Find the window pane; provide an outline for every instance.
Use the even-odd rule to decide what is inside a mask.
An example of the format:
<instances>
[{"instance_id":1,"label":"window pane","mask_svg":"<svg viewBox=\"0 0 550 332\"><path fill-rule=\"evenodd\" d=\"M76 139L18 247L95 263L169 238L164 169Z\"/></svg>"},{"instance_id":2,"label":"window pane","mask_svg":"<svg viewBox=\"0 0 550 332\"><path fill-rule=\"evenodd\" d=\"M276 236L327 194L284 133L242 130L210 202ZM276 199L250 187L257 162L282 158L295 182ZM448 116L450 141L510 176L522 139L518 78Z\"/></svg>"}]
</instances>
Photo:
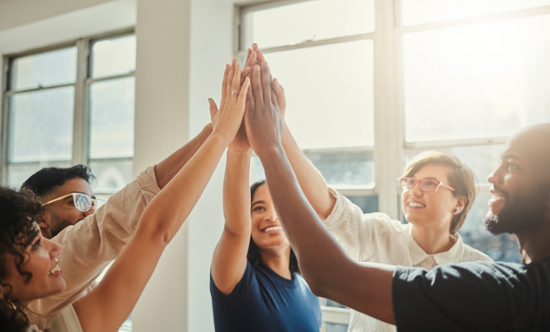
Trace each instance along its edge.
<instances>
[{"instance_id":1,"label":"window pane","mask_svg":"<svg viewBox=\"0 0 550 332\"><path fill-rule=\"evenodd\" d=\"M325 332L347 332L348 330L348 325L343 324L329 323L325 323Z\"/></svg>"},{"instance_id":2,"label":"window pane","mask_svg":"<svg viewBox=\"0 0 550 332\"><path fill-rule=\"evenodd\" d=\"M360 207L363 212L364 213L368 213L379 212L379 201L378 196L346 196L350 201Z\"/></svg>"},{"instance_id":3,"label":"window pane","mask_svg":"<svg viewBox=\"0 0 550 332\"><path fill-rule=\"evenodd\" d=\"M402 12L402 25L411 25L463 18L478 16L489 14L516 10L541 6L550 5L550 0L401 0Z\"/></svg>"},{"instance_id":4,"label":"window pane","mask_svg":"<svg viewBox=\"0 0 550 332\"><path fill-rule=\"evenodd\" d=\"M76 47L73 47L64 49L22 57L15 59L11 66L11 90L19 90L74 83L76 81L77 51Z\"/></svg>"},{"instance_id":5,"label":"window pane","mask_svg":"<svg viewBox=\"0 0 550 332\"><path fill-rule=\"evenodd\" d=\"M526 125L550 121L550 60L550 15L536 17L407 34L403 36L404 56L405 118L405 137L407 141L424 141L499 136L507 136Z\"/></svg>"},{"instance_id":6,"label":"window pane","mask_svg":"<svg viewBox=\"0 0 550 332\"><path fill-rule=\"evenodd\" d=\"M132 160L126 159L117 160L113 159L109 160L90 160L89 166L92 170L93 173L96 178L95 182L92 187L94 192L105 193L113 193L119 190L133 180L132 171L132 167L133 165Z\"/></svg>"},{"instance_id":7,"label":"window pane","mask_svg":"<svg viewBox=\"0 0 550 332\"><path fill-rule=\"evenodd\" d=\"M454 147L433 149L441 152L451 154L456 156L464 163L468 165L473 171L479 183L487 183L487 178L490 173L497 169L500 163L500 154L502 150L502 145L487 145L485 146L472 146ZM414 157L420 153L428 150L418 149L406 149L404 159L403 157L404 167Z\"/></svg>"},{"instance_id":8,"label":"window pane","mask_svg":"<svg viewBox=\"0 0 550 332\"><path fill-rule=\"evenodd\" d=\"M249 47L253 42L257 42L262 48L300 43L308 41L325 39L371 32L375 30L374 7L374 0L322 0L318 1L311 1L247 13L244 18L247 29L245 36L245 47Z\"/></svg>"},{"instance_id":9,"label":"window pane","mask_svg":"<svg viewBox=\"0 0 550 332\"><path fill-rule=\"evenodd\" d=\"M372 151L363 153L352 153L314 154L306 153L306 156L321 173L325 180L330 185L345 185L350 187L357 186L361 186L374 187L374 164ZM261 163L258 157L254 156L251 162L251 181L255 182L259 180L265 179L265 174Z\"/></svg>"},{"instance_id":10,"label":"window pane","mask_svg":"<svg viewBox=\"0 0 550 332\"><path fill-rule=\"evenodd\" d=\"M60 167L65 168L71 166L69 159L65 161L46 161L38 163L24 164L8 164L7 177L7 185L13 187L19 188L29 177L39 170L46 167Z\"/></svg>"},{"instance_id":11,"label":"window pane","mask_svg":"<svg viewBox=\"0 0 550 332\"><path fill-rule=\"evenodd\" d=\"M92 62L91 66L92 70L92 77L96 78L129 73L135 71L136 55L136 35L131 35L112 39L102 40L94 43L92 49Z\"/></svg>"},{"instance_id":12,"label":"window pane","mask_svg":"<svg viewBox=\"0 0 550 332\"><path fill-rule=\"evenodd\" d=\"M35 92L15 94L9 98L8 147L8 163L57 160L70 160L72 155L73 114L74 100L74 87L67 87Z\"/></svg>"},{"instance_id":13,"label":"window pane","mask_svg":"<svg viewBox=\"0 0 550 332\"><path fill-rule=\"evenodd\" d=\"M93 83L90 87L90 119L91 123L90 132L90 159L107 158L133 157L134 133L134 95L135 77Z\"/></svg>"},{"instance_id":14,"label":"window pane","mask_svg":"<svg viewBox=\"0 0 550 332\"><path fill-rule=\"evenodd\" d=\"M482 219L488 211L488 202L492 195L490 194L480 194L476 199L462 227L459 232L463 238L464 242L481 251L487 254L494 260L521 263L522 259L520 254L517 240L515 235L507 234L503 234L496 236L492 235L483 228Z\"/></svg>"},{"instance_id":15,"label":"window pane","mask_svg":"<svg viewBox=\"0 0 550 332\"><path fill-rule=\"evenodd\" d=\"M366 152L362 153L334 153L330 154L320 153L315 154L311 153L306 153L307 158L311 161L324 177L326 182L331 185L357 185L374 187L374 161L372 152Z\"/></svg>"},{"instance_id":16,"label":"window pane","mask_svg":"<svg viewBox=\"0 0 550 332\"><path fill-rule=\"evenodd\" d=\"M360 41L275 53L266 56L274 75L284 87L287 101L286 120L301 149L310 149L344 147L362 147L374 145L373 66L373 42L369 40Z\"/></svg>"}]
</instances>

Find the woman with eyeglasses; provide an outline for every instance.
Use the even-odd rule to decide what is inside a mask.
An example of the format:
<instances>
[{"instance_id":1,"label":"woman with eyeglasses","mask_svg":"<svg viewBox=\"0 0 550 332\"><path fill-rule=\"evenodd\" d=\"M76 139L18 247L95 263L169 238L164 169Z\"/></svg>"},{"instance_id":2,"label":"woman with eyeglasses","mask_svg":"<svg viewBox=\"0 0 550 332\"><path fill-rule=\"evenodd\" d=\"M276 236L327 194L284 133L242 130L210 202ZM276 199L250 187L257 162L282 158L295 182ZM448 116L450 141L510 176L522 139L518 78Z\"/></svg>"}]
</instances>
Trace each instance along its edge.
<instances>
[{"instance_id":1,"label":"woman with eyeglasses","mask_svg":"<svg viewBox=\"0 0 550 332\"><path fill-rule=\"evenodd\" d=\"M234 59L232 65L226 67L223 83L223 105L212 119L212 132L195 154L149 204L139 220L135 234L120 254L97 287L68 307L73 313L67 317L64 328L73 332L116 331L128 317L152 274L166 246L173 238L197 202L229 143L234 139L243 119L246 95L250 82L247 78L241 86L241 70ZM66 285L57 258L62 249L60 245L42 236L36 220L43 211L43 206L30 190L17 191L0 186L0 331L39 331L35 326L29 326L29 321L23 310L31 301L61 293Z\"/></svg>"},{"instance_id":2,"label":"woman with eyeglasses","mask_svg":"<svg viewBox=\"0 0 550 332\"><path fill-rule=\"evenodd\" d=\"M282 140L283 147L305 195L311 205L349 256L357 262L373 262L397 265L422 267L429 270L440 264L482 260L491 261L488 256L465 244L457 232L463 223L476 195L475 177L470 168L454 156L432 151L419 154L405 167L404 175L398 180L402 189L402 210L409 224L404 224L383 213L370 213L364 214L358 206L332 188L328 187L322 176L299 148L285 122ZM396 327L352 310L348 331L396 331ZM277 82L277 99L283 121L286 106L286 102L283 88ZM257 48L258 57L263 57Z\"/></svg>"}]
</instances>

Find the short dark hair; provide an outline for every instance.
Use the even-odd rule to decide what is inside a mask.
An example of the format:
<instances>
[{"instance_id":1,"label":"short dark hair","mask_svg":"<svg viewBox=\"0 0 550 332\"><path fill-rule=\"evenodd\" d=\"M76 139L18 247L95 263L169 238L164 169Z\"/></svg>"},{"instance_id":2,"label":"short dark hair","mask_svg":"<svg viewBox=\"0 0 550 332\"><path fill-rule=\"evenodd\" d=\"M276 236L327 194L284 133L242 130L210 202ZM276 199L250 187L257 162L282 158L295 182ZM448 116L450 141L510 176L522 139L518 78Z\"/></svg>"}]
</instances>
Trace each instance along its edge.
<instances>
[{"instance_id":1,"label":"short dark hair","mask_svg":"<svg viewBox=\"0 0 550 332\"><path fill-rule=\"evenodd\" d=\"M32 273L23 269L23 264L26 256L25 249L39 231L34 222L37 216L42 213L43 207L38 198L32 191L25 189L19 191L6 187L0 187L0 283L1 287L9 289L7 295L12 292L12 285L1 283L1 280L7 277L6 255L9 254L15 256L15 263L17 271L26 278L26 282L29 282L32 277ZM23 327L28 325L28 319L21 309L21 304L16 299L9 302L0 296L0 326L2 331L18 331Z\"/></svg>"},{"instance_id":2,"label":"short dark hair","mask_svg":"<svg viewBox=\"0 0 550 332\"><path fill-rule=\"evenodd\" d=\"M22 184L22 188L31 190L38 196L42 196L52 191L55 187L63 185L67 181L78 177L83 179L89 183L91 180L95 179L90 168L84 165L77 165L72 167L66 168L52 167L44 168L35 173Z\"/></svg>"},{"instance_id":3,"label":"short dark hair","mask_svg":"<svg viewBox=\"0 0 550 332\"><path fill-rule=\"evenodd\" d=\"M253 240L252 236L251 236L248 250L247 254L247 258L253 267L257 267L262 261L260 252L258 247ZM296 256L291 247L290 254L289 269L293 272L300 274L301 273ZM265 180L261 180L256 182L250 187L251 193L251 202L253 199L254 194L258 187L259 187L267 182Z\"/></svg>"}]
</instances>

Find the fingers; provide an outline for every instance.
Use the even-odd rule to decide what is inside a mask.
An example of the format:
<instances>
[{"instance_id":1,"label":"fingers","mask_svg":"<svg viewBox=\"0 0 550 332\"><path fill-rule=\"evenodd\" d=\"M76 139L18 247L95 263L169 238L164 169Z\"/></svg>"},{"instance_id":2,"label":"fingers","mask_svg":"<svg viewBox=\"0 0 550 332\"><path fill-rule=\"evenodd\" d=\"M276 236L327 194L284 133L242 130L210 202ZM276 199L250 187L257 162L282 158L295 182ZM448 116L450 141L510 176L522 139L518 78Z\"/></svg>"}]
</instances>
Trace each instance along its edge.
<instances>
[{"instance_id":1,"label":"fingers","mask_svg":"<svg viewBox=\"0 0 550 332\"><path fill-rule=\"evenodd\" d=\"M273 81L273 86L276 96L278 106L280 107L281 113L285 113L284 112L286 108L286 98L285 94L284 89L277 79L275 78Z\"/></svg>"},{"instance_id":2,"label":"fingers","mask_svg":"<svg viewBox=\"0 0 550 332\"><path fill-rule=\"evenodd\" d=\"M248 88L246 98L246 109L250 110L251 111L255 110L255 103L253 95L252 87ZM250 78L247 77L249 81L250 83ZM250 84L249 85L250 87Z\"/></svg>"},{"instance_id":3,"label":"fingers","mask_svg":"<svg viewBox=\"0 0 550 332\"><path fill-rule=\"evenodd\" d=\"M211 120L213 120L215 116L218 111L217 105L213 99L209 98L208 100L209 104L210 116Z\"/></svg>"},{"instance_id":4,"label":"fingers","mask_svg":"<svg viewBox=\"0 0 550 332\"><path fill-rule=\"evenodd\" d=\"M252 89L254 101L255 105L259 107L259 106L264 104L264 100L263 93L260 70L260 66L256 65L255 65L253 69L252 78Z\"/></svg>"},{"instance_id":5,"label":"fingers","mask_svg":"<svg viewBox=\"0 0 550 332\"><path fill-rule=\"evenodd\" d=\"M231 89L232 97L237 97L238 93L241 89L241 68L239 64L236 64L233 79Z\"/></svg>"},{"instance_id":6,"label":"fingers","mask_svg":"<svg viewBox=\"0 0 550 332\"><path fill-rule=\"evenodd\" d=\"M222 97L220 103L220 107L224 107L223 106L227 97L227 87L226 89L230 67L227 63L226 65L224 75L222 83Z\"/></svg>"},{"instance_id":7,"label":"fingers","mask_svg":"<svg viewBox=\"0 0 550 332\"><path fill-rule=\"evenodd\" d=\"M264 98L263 100L266 105L274 104L276 103L275 96L273 96L272 89L272 77L267 62L262 62L261 65L261 80L263 92L263 96Z\"/></svg>"},{"instance_id":8,"label":"fingers","mask_svg":"<svg viewBox=\"0 0 550 332\"><path fill-rule=\"evenodd\" d=\"M226 84L226 95L228 99L231 95L232 87L233 83L233 79L235 70L237 64L236 59L233 59L231 65L228 75L228 78Z\"/></svg>"},{"instance_id":9,"label":"fingers","mask_svg":"<svg viewBox=\"0 0 550 332\"><path fill-rule=\"evenodd\" d=\"M247 98L249 88L250 86L250 80L247 76L247 78L245 78L245 81L241 88L240 92L238 96L237 104L237 108L240 110L242 109L244 112L245 106L246 102L247 104L248 96Z\"/></svg>"}]
</instances>

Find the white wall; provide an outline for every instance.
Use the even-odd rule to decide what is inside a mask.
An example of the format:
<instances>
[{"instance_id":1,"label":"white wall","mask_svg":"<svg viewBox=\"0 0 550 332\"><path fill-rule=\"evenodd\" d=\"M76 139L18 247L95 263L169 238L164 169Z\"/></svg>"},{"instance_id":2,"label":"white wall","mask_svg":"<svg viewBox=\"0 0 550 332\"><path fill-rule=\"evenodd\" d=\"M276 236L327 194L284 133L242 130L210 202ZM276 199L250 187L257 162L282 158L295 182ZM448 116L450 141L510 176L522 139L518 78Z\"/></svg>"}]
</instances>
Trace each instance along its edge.
<instances>
[{"instance_id":1,"label":"white wall","mask_svg":"<svg viewBox=\"0 0 550 332\"><path fill-rule=\"evenodd\" d=\"M0 0L0 54L4 55L132 26L136 26L137 42L135 145L134 174L165 157L198 133L209 120L207 97L219 99L221 80L225 63L230 61L232 53L232 29L233 7L231 0L86 0L82 1L62 0ZM223 226L221 191L224 163L223 159L212 180L183 229L168 247L133 314L134 331L214 331L209 290L209 270L214 247L218 240Z\"/></svg>"}]
</instances>

